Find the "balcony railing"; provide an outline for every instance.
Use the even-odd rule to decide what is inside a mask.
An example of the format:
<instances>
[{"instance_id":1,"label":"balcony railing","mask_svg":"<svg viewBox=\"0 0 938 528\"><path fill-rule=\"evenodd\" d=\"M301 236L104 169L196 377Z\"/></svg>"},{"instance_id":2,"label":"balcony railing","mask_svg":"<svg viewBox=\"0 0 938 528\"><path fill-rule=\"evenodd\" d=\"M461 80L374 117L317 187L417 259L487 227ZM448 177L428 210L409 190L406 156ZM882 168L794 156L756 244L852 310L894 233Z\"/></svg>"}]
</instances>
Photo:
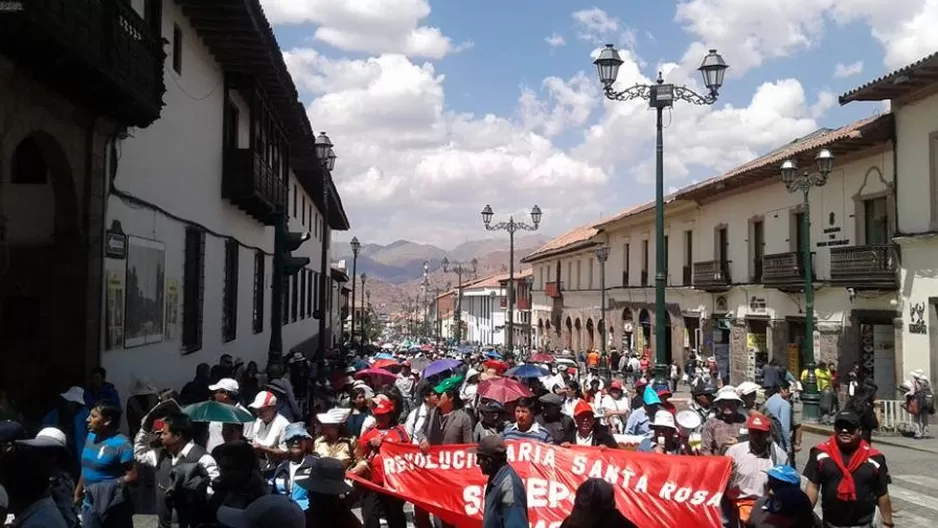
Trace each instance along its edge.
<instances>
[{"instance_id":1,"label":"balcony railing","mask_svg":"<svg viewBox=\"0 0 938 528\"><path fill-rule=\"evenodd\" d=\"M803 288L804 280L804 269L802 255L799 251L767 255L763 256L762 277L762 283L767 286L785 290L799 290ZM812 256L812 269L813 267L813 254Z\"/></svg>"},{"instance_id":2,"label":"balcony railing","mask_svg":"<svg viewBox=\"0 0 938 528\"><path fill-rule=\"evenodd\" d=\"M553 298L562 298L563 284L562 282L547 282L545 285L545 293L548 297Z\"/></svg>"},{"instance_id":3,"label":"balcony railing","mask_svg":"<svg viewBox=\"0 0 938 528\"><path fill-rule=\"evenodd\" d=\"M693 264L693 274L692 279L694 287L709 291L716 291L725 290L731 284L730 269L730 261L712 260L714 261L697 262Z\"/></svg>"},{"instance_id":4,"label":"balcony railing","mask_svg":"<svg viewBox=\"0 0 938 528\"><path fill-rule=\"evenodd\" d=\"M224 154L222 189L222 196L265 225L273 225L278 208L285 206L287 198L287 187L262 157L251 149L242 149L226 148Z\"/></svg>"},{"instance_id":5,"label":"balcony railing","mask_svg":"<svg viewBox=\"0 0 938 528\"><path fill-rule=\"evenodd\" d=\"M830 248L830 281L835 284L858 289L883 289L890 290L898 288L898 256L894 245L880 245L841 246Z\"/></svg>"},{"instance_id":6,"label":"balcony railing","mask_svg":"<svg viewBox=\"0 0 938 528\"><path fill-rule=\"evenodd\" d=\"M162 40L126 0L28 0L16 2L0 2L0 50L67 95L91 104L94 108L124 124L143 127L158 119L163 105L162 98L164 92L163 63L165 56Z\"/></svg>"}]
</instances>

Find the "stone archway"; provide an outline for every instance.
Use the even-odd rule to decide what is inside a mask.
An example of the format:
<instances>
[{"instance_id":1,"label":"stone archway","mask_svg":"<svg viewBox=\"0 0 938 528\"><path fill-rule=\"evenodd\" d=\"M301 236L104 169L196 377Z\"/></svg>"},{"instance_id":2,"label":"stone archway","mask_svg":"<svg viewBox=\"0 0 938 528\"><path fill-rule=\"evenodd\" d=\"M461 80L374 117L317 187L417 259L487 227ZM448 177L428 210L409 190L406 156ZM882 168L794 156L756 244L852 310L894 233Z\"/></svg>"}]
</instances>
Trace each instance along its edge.
<instances>
[{"instance_id":1,"label":"stone archway","mask_svg":"<svg viewBox=\"0 0 938 528\"><path fill-rule=\"evenodd\" d=\"M582 325L580 319L576 318L574 322L574 340L575 352L579 353L583 347Z\"/></svg>"},{"instance_id":2,"label":"stone archway","mask_svg":"<svg viewBox=\"0 0 938 528\"><path fill-rule=\"evenodd\" d=\"M568 316L566 319L564 329L563 344L565 348L572 350L573 346L573 325L571 317Z\"/></svg>"},{"instance_id":3,"label":"stone archway","mask_svg":"<svg viewBox=\"0 0 938 528\"><path fill-rule=\"evenodd\" d=\"M590 317L586 322L587 349L593 349L597 348L596 341L595 330L593 321Z\"/></svg>"},{"instance_id":4,"label":"stone archway","mask_svg":"<svg viewBox=\"0 0 938 528\"><path fill-rule=\"evenodd\" d=\"M87 366L86 335L89 317L97 321L98 313L88 313L89 280L88 273L90 262L76 182L76 173L61 143L49 133L39 129L26 135L10 150L8 178L0 206L0 218L6 219L3 229L8 251L8 265L0 281L0 381L24 407L23 413L43 412L59 390L71 385L83 385ZM50 395L36 395L36 385L48 386Z\"/></svg>"}]
</instances>

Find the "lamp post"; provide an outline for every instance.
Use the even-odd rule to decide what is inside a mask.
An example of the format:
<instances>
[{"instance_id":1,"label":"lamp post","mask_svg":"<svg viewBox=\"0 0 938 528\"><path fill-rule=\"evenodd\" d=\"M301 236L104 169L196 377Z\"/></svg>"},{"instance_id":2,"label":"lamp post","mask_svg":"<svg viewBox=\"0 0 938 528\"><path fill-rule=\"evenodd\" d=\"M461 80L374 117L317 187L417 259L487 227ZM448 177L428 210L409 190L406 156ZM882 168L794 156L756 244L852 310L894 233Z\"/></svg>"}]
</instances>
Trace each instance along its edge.
<instances>
[{"instance_id":1,"label":"lamp post","mask_svg":"<svg viewBox=\"0 0 938 528\"><path fill-rule=\"evenodd\" d=\"M364 346L366 342L366 338L364 322L364 307L365 309L364 302L362 308L362 313L360 317L361 321L360 323L361 333L360 332L362 346ZM362 273L360 277L362 291L365 292L366 281L367 277L366 273Z\"/></svg>"},{"instance_id":2,"label":"lamp post","mask_svg":"<svg viewBox=\"0 0 938 528\"><path fill-rule=\"evenodd\" d=\"M363 327L366 333L367 338L367 333L373 323L372 318L372 313L371 294L370 290L365 290L365 297L366 301L365 312L365 319L363 322ZM364 326L366 322L368 326Z\"/></svg>"},{"instance_id":3,"label":"lamp post","mask_svg":"<svg viewBox=\"0 0 938 528\"><path fill-rule=\"evenodd\" d=\"M508 353L513 352L513 318L514 296L514 234L518 231L534 231L538 229L542 214L540 208L536 205L531 209L530 216L532 221L531 225L517 221L510 215L508 222L502 222L492 225L491 222L494 215L493 209L487 204L483 209L481 213L486 230L491 231L503 230L509 232L509 273L507 295L507 309L506 320L507 338L506 342Z\"/></svg>"},{"instance_id":4,"label":"lamp post","mask_svg":"<svg viewBox=\"0 0 938 528\"><path fill-rule=\"evenodd\" d=\"M601 304L601 315L599 325L599 331L601 342L601 353L604 360L605 360L607 352L606 325L605 321L606 311L606 297L605 274L605 264L608 259L610 250L609 246L600 246L595 249L595 256L599 262L600 276Z\"/></svg>"},{"instance_id":5,"label":"lamp post","mask_svg":"<svg viewBox=\"0 0 938 528\"><path fill-rule=\"evenodd\" d=\"M793 160L787 160L780 166L781 180L790 193L801 192L803 196L802 208L802 223L799 227L802 231L799 250L803 268L804 290L805 330L803 348L803 353L807 360L806 365L807 374L804 393L802 397L803 405L803 419L807 422L816 422L819 417L820 394L818 390L814 350L815 346L815 323L813 274L810 225L811 226L809 196L811 188L824 186L827 182L834 165L834 157L828 149L822 149L814 156L818 172L813 174L805 169L799 177L797 163Z\"/></svg>"},{"instance_id":6,"label":"lamp post","mask_svg":"<svg viewBox=\"0 0 938 528\"><path fill-rule=\"evenodd\" d=\"M532 349L533 339L533 288L534 278L533 273L527 276L525 280L526 290L525 294L527 299L528 307L527 341L527 347L529 354Z\"/></svg>"},{"instance_id":7,"label":"lamp post","mask_svg":"<svg viewBox=\"0 0 938 528\"><path fill-rule=\"evenodd\" d=\"M361 245L357 237L353 237L350 244L353 255L352 278L353 276L352 285L352 304L353 308L351 316L351 324L350 326L351 330L349 336L350 340L354 341L355 317L355 309L354 311L356 296L356 287L354 278L357 276L357 260L361 247Z\"/></svg>"},{"instance_id":8,"label":"lamp post","mask_svg":"<svg viewBox=\"0 0 938 528\"><path fill-rule=\"evenodd\" d=\"M478 268L478 264L477 259L473 258L468 264L462 263L451 263L445 256L441 262L444 273L453 273L457 275L456 304L454 312L454 326L455 324L454 336L457 346L460 342L461 332L461 308L463 279L463 275L475 274Z\"/></svg>"},{"instance_id":9,"label":"lamp post","mask_svg":"<svg viewBox=\"0 0 938 528\"><path fill-rule=\"evenodd\" d=\"M319 317L318 356L317 361L321 362L324 357L327 345L326 336L326 313L332 310L327 306L328 301L327 276L326 271L328 267L328 252L331 235L328 229L330 190L332 186L331 173L335 165L336 155L333 149L333 144L325 132L321 132L315 139L315 147L317 155L323 166L323 213L324 223L321 247L321 255L319 285Z\"/></svg>"},{"instance_id":10,"label":"lamp post","mask_svg":"<svg viewBox=\"0 0 938 528\"><path fill-rule=\"evenodd\" d=\"M656 197L655 201L656 257L655 290L655 332L656 374L653 384L655 388L667 386L667 339L665 323L665 304L666 272L664 234L663 116L663 110L672 107L676 99L699 105L710 105L716 102L728 65L716 51L711 49L699 68L709 93L703 97L687 87L665 84L660 71L655 85L637 84L622 91L615 91L614 86L619 68L623 62L614 46L609 43L599 54L594 62L607 99L618 101L628 101L638 99L648 100L651 108L656 109Z\"/></svg>"},{"instance_id":11,"label":"lamp post","mask_svg":"<svg viewBox=\"0 0 938 528\"><path fill-rule=\"evenodd\" d=\"M421 285L423 294L423 320L421 326L422 334L423 332L425 338L429 339L430 335L429 320L429 295L430 291L429 272L429 262L425 260L423 267L423 280Z\"/></svg>"}]
</instances>

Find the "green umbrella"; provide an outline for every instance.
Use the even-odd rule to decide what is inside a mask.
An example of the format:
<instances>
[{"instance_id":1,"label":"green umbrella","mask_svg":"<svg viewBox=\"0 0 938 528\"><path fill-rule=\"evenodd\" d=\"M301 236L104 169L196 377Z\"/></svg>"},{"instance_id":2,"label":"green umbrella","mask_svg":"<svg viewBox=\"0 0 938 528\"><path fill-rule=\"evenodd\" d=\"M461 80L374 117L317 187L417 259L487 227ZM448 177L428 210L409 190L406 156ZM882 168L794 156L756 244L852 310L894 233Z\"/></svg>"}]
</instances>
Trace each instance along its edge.
<instances>
[{"instance_id":1,"label":"green umbrella","mask_svg":"<svg viewBox=\"0 0 938 528\"><path fill-rule=\"evenodd\" d=\"M181 411L188 416L194 422L216 422L237 424L253 422L255 418L250 412L232 405L215 401L206 401L186 406Z\"/></svg>"}]
</instances>

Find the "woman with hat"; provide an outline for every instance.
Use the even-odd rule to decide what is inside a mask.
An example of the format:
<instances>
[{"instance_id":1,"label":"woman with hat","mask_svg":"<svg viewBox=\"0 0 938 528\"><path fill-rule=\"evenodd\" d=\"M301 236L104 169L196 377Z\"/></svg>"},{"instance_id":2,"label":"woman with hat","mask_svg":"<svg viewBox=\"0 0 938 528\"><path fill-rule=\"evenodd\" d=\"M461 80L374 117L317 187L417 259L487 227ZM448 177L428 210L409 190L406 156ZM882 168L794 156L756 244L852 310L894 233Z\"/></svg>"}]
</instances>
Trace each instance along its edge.
<instances>
[{"instance_id":1,"label":"woman with hat","mask_svg":"<svg viewBox=\"0 0 938 528\"><path fill-rule=\"evenodd\" d=\"M362 528L363 524L348 507L342 497L350 493L354 489L345 481L345 465L342 461L329 457L322 457L314 460L310 466L302 471L298 471L295 477L295 485L306 490L308 501L308 507L306 511L306 528Z\"/></svg>"},{"instance_id":2,"label":"woman with hat","mask_svg":"<svg viewBox=\"0 0 938 528\"><path fill-rule=\"evenodd\" d=\"M384 485L384 470L380 447L385 441L390 442L409 443L410 440L403 426L394 424L392 418L394 414L393 404L390 399L380 399L372 410L376 425L363 433L359 440L359 447L367 461L371 481L375 484ZM403 508L404 502L399 499L367 489L362 495L362 514L365 524L376 527L382 517L387 521L388 528L405 528L407 523Z\"/></svg>"},{"instance_id":3,"label":"woman with hat","mask_svg":"<svg viewBox=\"0 0 938 528\"><path fill-rule=\"evenodd\" d=\"M716 409L715 415L704 423L701 433L701 442L700 451L702 455L722 455L728 447L739 442L740 435L746 432L746 416L741 413L740 408L743 402L733 386L727 385L720 389L714 401Z\"/></svg>"},{"instance_id":4,"label":"woman with hat","mask_svg":"<svg viewBox=\"0 0 938 528\"><path fill-rule=\"evenodd\" d=\"M311 453L312 438L303 423L293 423L286 427L283 438L287 448L287 459L279 464L274 471L271 479L273 492L288 496L304 510L308 509L308 499L306 489L295 485L296 475L301 471L308 470L318 457Z\"/></svg>"},{"instance_id":5,"label":"woman with hat","mask_svg":"<svg viewBox=\"0 0 938 528\"><path fill-rule=\"evenodd\" d=\"M651 452L663 454L681 454L680 446L674 416L667 410L659 409L655 413L651 423L651 430L640 443L637 450L641 452Z\"/></svg>"},{"instance_id":6,"label":"woman with hat","mask_svg":"<svg viewBox=\"0 0 938 528\"><path fill-rule=\"evenodd\" d=\"M318 434L313 444L313 451L321 457L327 457L338 460L343 464L346 469L356 474L363 474L368 464L363 460L356 441L352 437L343 435L344 426L350 414L350 409L344 408L333 408L326 412L315 415L316 420L315 425L318 430Z\"/></svg>"},{"instance_id":7,"label":"woman with hat","mask_svg":"<svg viewBox=\"0 0 938 528\"><path fill-rule=\"evenodd\" d=\"M601 400L601 406L603 411L604 425L608 426L612 434L620 434L624 433L625 427L625 423L630 412L630 403L624 395L624 390L621 382L615 379L610 385L605 394Z\"/></svg>"}]
</instances>

